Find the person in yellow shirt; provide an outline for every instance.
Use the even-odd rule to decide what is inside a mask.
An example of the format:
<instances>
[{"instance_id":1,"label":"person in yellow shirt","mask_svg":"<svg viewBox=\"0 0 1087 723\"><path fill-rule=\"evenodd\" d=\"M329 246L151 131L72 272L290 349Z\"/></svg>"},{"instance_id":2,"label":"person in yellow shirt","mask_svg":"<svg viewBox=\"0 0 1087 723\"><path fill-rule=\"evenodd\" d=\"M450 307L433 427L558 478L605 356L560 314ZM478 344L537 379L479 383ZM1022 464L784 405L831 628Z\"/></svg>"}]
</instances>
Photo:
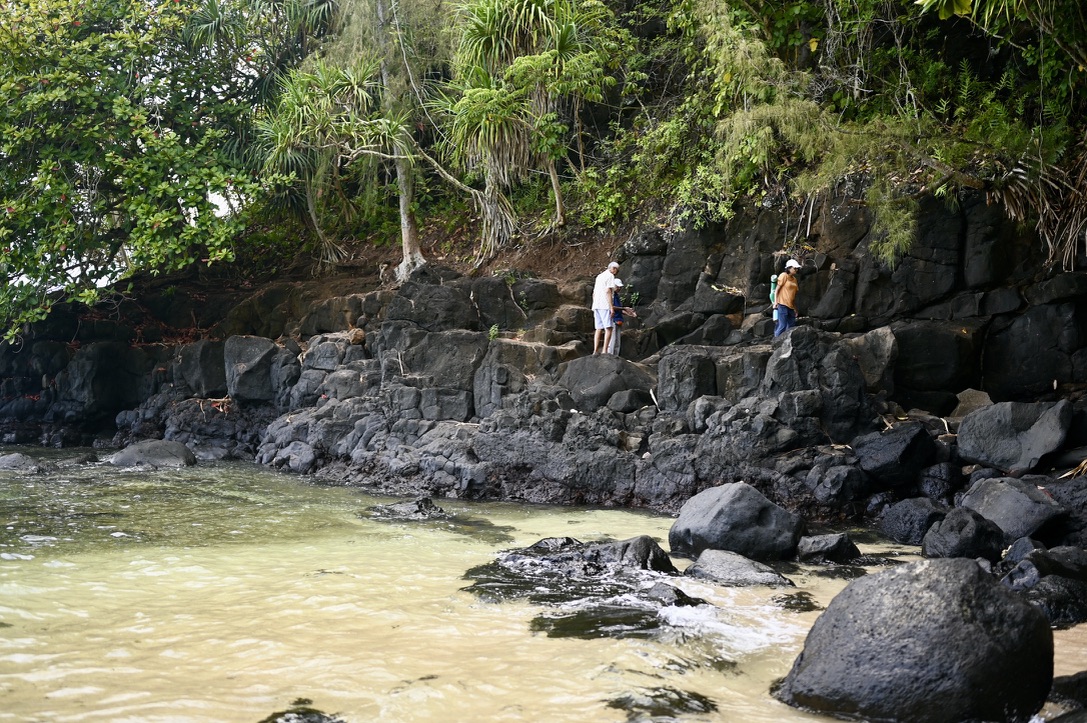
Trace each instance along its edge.
<instances>
[{"instance_id":1,"label":"person in yellow shirt","mask_svg":"<svg viewBox=\"0 0 1087 723\"><path fill-rule=\"evenodd\" d=\"M798 283L795 275L802 265L794 259L789 259L786 263L785 271L778 278L774 307L777 312L777 321L774 332L775 337L779 336L786 331L796 325L797 318L796 303L796 296L798 289Z\"/></svg>"}]
</instances>

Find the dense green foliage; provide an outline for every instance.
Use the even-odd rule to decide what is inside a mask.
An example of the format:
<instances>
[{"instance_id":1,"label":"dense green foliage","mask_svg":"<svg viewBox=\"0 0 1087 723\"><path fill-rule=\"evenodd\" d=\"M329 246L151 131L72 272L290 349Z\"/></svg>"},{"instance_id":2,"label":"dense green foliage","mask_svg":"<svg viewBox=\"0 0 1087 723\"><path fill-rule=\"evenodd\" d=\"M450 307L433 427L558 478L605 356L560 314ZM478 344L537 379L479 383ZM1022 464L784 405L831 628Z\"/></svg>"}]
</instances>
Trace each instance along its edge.
<instances>
[{"instance_id":1,"label":"dense green foliage","mask_svg":"<svg viewBox=\"0 0 1087 723\"><path fill-rule=\"evenodd\" d=\"M100 287L141 271L160 272L231 257L236 236L244 229L245 217L219 208L239 208L263 192L246 160L248 118L283 62L297 62L306 54L302 45L307 36L282 18L285 3L230 13L216 0L194 7L176 1L153 4L130 0L11 0L0 4L0 244L0 316L9 335L21 324L43 318L57 298L94 300Z\"/></svg>"},{"instance_id":2,"label":"dense green foliage","mask_svg":"<svg viewBox=\"0 0 1087 723\"><path fill-rule=\"evenodd\" d=\"M210 259L226 257L237 221L217 218L209 194L236 195L238 188L248 189L242 173L226 161L221 151L226 135L214 119L237 112L204 93L195 68L177 41L184 20L173 2L157 9L126 2L73 2L65 1L6 5L0 44L0 197L0 241L3 245L0 315L14 323L43 317L50 305L48 290L59 287L88 299L98 284L121 276L125 268L172 268L192 263L199 253Z\"/></svg>"},{"instance_id":3,"label":"dense green foliage","mask_svg":"<svg viewBox=\"0 0 1087 723\"><path fill-rule=\"evenodd\" d=\"M246 208L261 208L261 225L293 213L319 242L323 260L335 262L350 239L392 233L398 217L407 273L421 262L416 219L467 196L475 205L481 236L477 260L483 261L514 237L555 232L565 224L602 227L649 217L659 223L698 223L729 218L741 203L790 206L803 218L819 198L846 185L865 196L880 230L869 243L890 264L913 242L917 201L925 193L956 201L966 188L980 191L1037 230L1054 263L1070 264L1087 228L1086 21L1079 0L669 0L621 3L608 0L212 0L152 5L124 0L0 0L0 239L4 248L0 314L8 328L43 315L60 287L72 298L88 298L100 284L142 270L163 270L230 256L242 236ZM224 198L237 213L217 215Z\"/></svg>"}]
</instances>

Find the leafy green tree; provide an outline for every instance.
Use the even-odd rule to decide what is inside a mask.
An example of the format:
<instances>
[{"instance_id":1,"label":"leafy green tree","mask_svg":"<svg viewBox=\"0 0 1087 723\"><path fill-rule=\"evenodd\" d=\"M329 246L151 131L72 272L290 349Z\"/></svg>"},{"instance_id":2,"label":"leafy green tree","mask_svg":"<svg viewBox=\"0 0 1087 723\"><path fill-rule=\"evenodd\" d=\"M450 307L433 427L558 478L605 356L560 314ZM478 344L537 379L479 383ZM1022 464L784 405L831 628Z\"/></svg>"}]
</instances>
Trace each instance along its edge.
<instances>
[{"instance_id":1,"label":"leafy green tree","mask_svg":"<svg viewBox=\"0 0 1087 723\"><path fill-rule=\"evenodd\" d=\"M3 0L0 28L0 260L0 320L10 339L24 323L42 319L58 299L93 301L100 287L140 271L159 272L230 257L232 238L242 223L237 216L219 214L215 198L238 204L259 191L245 172L223 151L229 127L243 111L237 98L223 95L206 73L205 58L183 39L187 13L178 1L154 5L131 0Z\"/></svg>"},{"instance_id":2,"label":"leafy green tree","mask_svg":"<svg viewBox=\"0 0 1087 723\"><path fill-rule=\"evenodd\" d=\"M534 160L541 160L547 167L555 203L554 224L560 226L565 225L565 210L558 172L557 163L567 156L566 138L569 134L566 118L571 118L577 129L575 134L580 169L584 171L585 165L581 109L585 102L603 102L605 90L618 82L610 72L617 66L614 58L621 57L621 48L627 38L614 30L614 17L604 5L594 0L576 2L555 2L552 11L554 16L549 35L539 46L537 53L516 56L505 71L505 78L513 87L527 89L530 107L528 122L531 127L530 148Z\"/></svg>"}]
</instances>

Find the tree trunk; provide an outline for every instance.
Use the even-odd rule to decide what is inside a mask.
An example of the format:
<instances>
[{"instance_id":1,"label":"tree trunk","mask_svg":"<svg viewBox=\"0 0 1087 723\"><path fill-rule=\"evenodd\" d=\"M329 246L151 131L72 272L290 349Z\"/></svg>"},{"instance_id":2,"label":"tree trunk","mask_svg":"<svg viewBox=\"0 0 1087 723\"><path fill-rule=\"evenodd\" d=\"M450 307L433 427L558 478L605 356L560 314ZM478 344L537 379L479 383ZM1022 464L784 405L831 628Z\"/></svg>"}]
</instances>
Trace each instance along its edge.
<instances>
[{"instance_id":1,"label":"tree trunk","mask_svg":"<svg viewBox=\"0 0 1087 723\"><path fill-rule=\"evenodd\" d=\"M398 281L406 281L413 271L423 266L426 262L421 251L417 222L411 206L414 194L414 182L411 169L406 159L398 157L395 162L399 192L399 203L403 257L402 263L397 267L396 276Z\"/></svg>"},{"instance_id":2,"label":"tree trunk","mask_svg":"<svg viewBox=\"0 0 1087 723\"><path fill-rule=\"evenodd\" d=\"M580 99L575 97L574 103L573 116L575 120L575 133L577 144L580 170L582 175L585 173L585 156L581 115L581 106Z\"/></svg>"},{"instance_id":3,"label":"tree trunk","mask_svg":"<svg viewBox=\"0 0 1087 723\"><path fill-rule=\"evenodd\" d=\"M560 227L565 225L565 218L564 205L556 165L554 159L548 159L548 169L551 181L555 202L555 226Z\"/></svg>"},{"instance_id":4,"label":"tree trunk","mask_svg":"<svg viewBox=\"0 0 1087 723\"><path fill-rule=\"evenodd\" d=\"M326 236L319 222L311 183L307 182L305 185L308 216L314 231L318 237L321 249L320 266L325 267L330 267L343 258L343 248Z\"/></svg>"},{"instance_id":5,"label":"tree trunk","mask_svg":"<svg viewBox=\"0 0 1087 723\"><path fill-rule=\"evenodd\" d=\"M414 185L411 166L398 150L395 165L397 177L403 260L396 270L397 281L405 281L412 272L426 263L421 251L417 223L412 206L414 198ZM383 90L383 107L390 109L392 92L388 69L388 28L386 0L376 0L376 10L379 27L378 36L382 51L382 57L380 68Z\"/></svg>"}]
</instances>

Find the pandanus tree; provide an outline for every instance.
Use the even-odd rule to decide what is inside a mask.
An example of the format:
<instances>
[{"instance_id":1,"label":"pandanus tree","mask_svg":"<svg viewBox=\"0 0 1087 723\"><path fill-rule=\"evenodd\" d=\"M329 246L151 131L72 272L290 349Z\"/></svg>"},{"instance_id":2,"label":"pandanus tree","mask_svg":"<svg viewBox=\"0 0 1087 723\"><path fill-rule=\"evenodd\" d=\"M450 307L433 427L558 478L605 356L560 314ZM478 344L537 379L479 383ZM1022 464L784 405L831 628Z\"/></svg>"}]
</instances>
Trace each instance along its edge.
<instances>
[{"instance_id":1,"label":"pandanus tree","mask_svg":"<svg viewBox=\"0 0 1087 723\"><path fill-rule=\"evenodd\" d=\"M376 114L374 95L378 82L376 61L365 60L353 68L333 67L318 61L309 69L291 71L282 81L277 104L256 119L258 141L264 160L264 170L271 175L288 178L300 185L305 200L307 217L321 244L321 264L332 265L345 257L344 249L335 238L325 232L322 221L322 206L343 197L343 178L355 160L366 155L383 155L398 131L396 124Z\"/></svg>"},{"instance_id":2,"label":"pandanus tree","mask_svg":"<svg viewBox=\"0 0 1087 723\"><path fill-rule=\"evenodd\" d=\"M359 214L382 214L391 172L395 177L403 258L395 273L401 281L425 263L420 243L415 194L419 159L430 163L438 174L460 187L464 186L419 147L415 136L427 123L421 78L444 64L440 29L445 20L441 3L407 2L396 0L345 0L340 7L342 18L336 37L322 47L321 61L291 76L286 84L293 89L283 95L283 101L263 116L260 127L261 149L265 170L293 174L292 197L303 199L304 216L321 241L325 262L335 260L343 251L325 228ZM365 86L365 97L352 93L341 97L342 89L358 82Z\"/></svg>"},{"instance_id":3,"label":"pandanus tree","mask_svg":"<svg viewBox=\"0 0 1087 723\"><path fill-rule=\"evenodd\" d=\"M480 170L484 183L484 191L474 195L481 216L482 230L477 263L492 257L515 233L517 224L513 208L504 191L525 171L528 156L527 109L524 93L497 82L481 68L477 68L471 80L456 89L457 97L442 96L438 106L448 117L444 146L447 154L458 167Z\"/></svg>"},{"instance_id":4,"label":"pandanus tree","mask_svg":"<svg viewBox=\"0 0 1087 723\"><path fill-rule=\"evenodd\" d=\"M444 21L440 2L434 4L393 0L346 0L343 7L345 20L341 33L327 48L324 57L330 65L350 67L360 55L376 60L378 85L374 88L375 110L388 120L395 133L387 137L383 155L368 154L357 160L354 170L363 184L371 189L383 192L390 167L395 176L403 258L396 270L397 279L403 280L424 264L416 215L417 150L414 135L426 122L420 77L442 64L440 27ZM372 208L380 204L383 193L373 193L361 203Z\"/></svg>"},{"instance_id":5,"label":"pandanus tree","mask_svg":"<svg viewBox=\"0 0 1087 723\"><path fill-rule=\"evenodd\" d=\"M504 192L536 165L545 165L550 178L555 202L554 224L561 225L566 221L557 164L566 154L567 128L562 119L572 110L576 123L581 100L601 100L603 87L614 80L607 76L601 31L610 15L601 3L582 0L471 0L462 7L459 18L459 43L454 58L454 80L438 104L448 121L449 137L445 147L458 166L477 170L484 178L483 237L480 252L481 261L500 248L516 230L516 221Z\"/></svg>"}]
</instances>

